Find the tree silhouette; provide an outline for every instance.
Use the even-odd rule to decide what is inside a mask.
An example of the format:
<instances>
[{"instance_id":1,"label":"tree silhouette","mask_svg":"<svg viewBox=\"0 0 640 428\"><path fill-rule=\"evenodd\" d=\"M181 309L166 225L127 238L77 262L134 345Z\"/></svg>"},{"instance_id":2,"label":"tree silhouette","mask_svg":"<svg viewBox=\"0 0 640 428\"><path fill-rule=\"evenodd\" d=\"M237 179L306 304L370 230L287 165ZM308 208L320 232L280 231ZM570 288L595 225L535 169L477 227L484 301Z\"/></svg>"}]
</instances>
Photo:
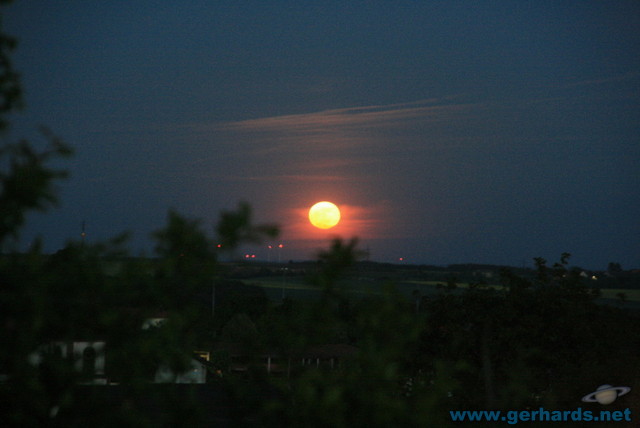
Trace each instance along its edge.
<instances>
[{"instance_id":1,"label":"tree silhouette","mask_svg":"<svg viewBox=\"0 0 640 428\"><path fill-rule=\"evenodd\" d=\"M23 140L16 144L8 144L0 149L0 160L5 157L9 166L7 171L0 171L0 246L6 242L7 238L17 238L20 228L24 222L26 213L33 210L44 211L57 202L54 185L56 181L66 177L66 172L52 168L48 166L56 157L69 157L73 151L59 139L49 132L43 130L44 135L49 141L49 147L44 150L37 151L27 141Z\"/></svg>"},{"instance_id":2,"label":"tree silhouette","mask_svg":"<svg viewBox=\"0 0 640 428\"><path fill-rule=\"evenodd\" d=\"M11 52L17 47L17 40L0 30L0 131L5 130L8 125L7 114L22 107L22 90L18 73L14 70L11 59ZM0 6L11 2L11 0L0 0ZM2 28L2 22L0 22L0 28Z\"/></svg>"},{"instance_id":3,"label":"tree silhouette","mask_svg":"<svg viewBox=\"0 0 640 428\"><path fill-rule=\"evenodd\" d=\"M266 238L273 238L277 237L279 233L279 229L277 225L269 224L253 224L253 218L251 206L245 202L240 202L236 211L223 211L216 226L216 230L219 242L223 250L229 252L233 257L238 246L244 243L259 243Z\"/></svg>"}]
</instances>

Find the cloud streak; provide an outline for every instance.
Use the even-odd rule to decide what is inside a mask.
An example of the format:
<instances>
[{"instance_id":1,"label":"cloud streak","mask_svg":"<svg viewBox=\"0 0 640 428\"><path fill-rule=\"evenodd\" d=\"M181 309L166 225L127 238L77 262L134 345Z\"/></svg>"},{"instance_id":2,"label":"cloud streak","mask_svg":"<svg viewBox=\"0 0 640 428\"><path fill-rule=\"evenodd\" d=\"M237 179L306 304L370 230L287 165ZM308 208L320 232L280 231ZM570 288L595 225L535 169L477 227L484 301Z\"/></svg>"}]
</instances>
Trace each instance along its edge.
<instances>
[{"instance_id":1,"label":"cloud streak","mask_svg":"<svg viewBox=\"0 0 640 428\"><path fill-rule=\"evenodd\" d=\"M565 85L568 88L586 86L591 86L602 85L612 83L617 83L631 80L636 79L640 76L640 72L630 72L623 74L604 78L596 79L590 79L579 81Z\"/></svg>"},{"instance_id":2,"label":"cloud streak","mask_svg":"<svg viewBox=\"0 0 640 428\"><path fill-rule=\"evenodd\" d=\"M417 128L429 127L432 136L434 127L447 127L451 123L467 120L477 114L478 104L458 103L452 97L441 99L429 99L393 104L360 106L326 110L309 113L276 116L213 124L192 125L192 132L204 136L203 140L214 144L209 148L219 152L226 158L243 159L252 158L266 165L279 165L286 171L280 171L275 175L319 175L324 170L339 171L343 175L351 175L344 169L379 164L389 154L400 147L405 135L415 134ZM271 170L267 175L274 175Z\"/></svg>"},{"instance_id":3,"label":"cloud streak","mask_svg":"<svg viewBox=\"0 0 640 428\"><path fill-rule=\"evenodd\" d=\"M271 181L278 182L282 181L293 182L337 182L346 180L349 178L347 177L336 175L265 175L263 176L240 176L226 177L227 180L232 181L256 181L266 182Z\"/></svg>"},{"instance_id":4,"label":"cloud streak","mask_svg":"<svg viewBox=\"0 0 640 428\"><path fill-rule=\"evenodd\" d=\"M381 105L362 106L327 110L310 113L276 116L225 123L216 127L221 130L263 131L305 133L316 132L327 132L333 128L361 128L397 126L407 121L418 120L440 121L448 120L453 113L459 113L469 109L474 104L448 104L438 99L429 99L411 102Z\"/></svg>"}]
</instances>

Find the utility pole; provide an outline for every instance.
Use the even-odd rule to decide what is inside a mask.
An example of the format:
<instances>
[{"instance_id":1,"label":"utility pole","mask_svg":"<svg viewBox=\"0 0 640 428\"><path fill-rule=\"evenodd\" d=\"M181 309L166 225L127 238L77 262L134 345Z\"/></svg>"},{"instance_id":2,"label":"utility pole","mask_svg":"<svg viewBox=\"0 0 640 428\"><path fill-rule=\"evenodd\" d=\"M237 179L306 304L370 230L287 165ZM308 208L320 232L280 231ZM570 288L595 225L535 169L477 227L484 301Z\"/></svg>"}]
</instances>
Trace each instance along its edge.
<instances>
[{"instance_id":1,"label":"utility pole","mask_svg":"<svg viewBox=\"0 0 640 428\"><path fill-rule=\"evenodd\" d=\"M81 226L81 246L84 247L85 239L86 235L85 228L85 222L83 219Z\"/></svg>"},{"instance_id":2,"label":"utility pole","mask_svg":"<svg viewBox=\"0 0 640 428\"><path fill-rule=\"evenodd\" d=\"M215 278L213 278L212 283L212 317L214 317L215 316L216 290Z\"/></svg>"}]
</instances>

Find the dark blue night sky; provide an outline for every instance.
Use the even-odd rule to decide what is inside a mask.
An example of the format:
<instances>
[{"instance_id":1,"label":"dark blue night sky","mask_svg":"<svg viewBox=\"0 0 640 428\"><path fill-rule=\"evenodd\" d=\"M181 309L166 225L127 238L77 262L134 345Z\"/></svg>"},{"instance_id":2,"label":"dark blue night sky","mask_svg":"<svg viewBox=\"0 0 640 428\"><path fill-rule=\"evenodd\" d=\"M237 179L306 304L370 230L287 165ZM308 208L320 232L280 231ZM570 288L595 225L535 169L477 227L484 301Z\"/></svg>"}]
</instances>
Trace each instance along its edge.
<instances>
[{"instance_id":1,"label":"dark blue night sky","mask_svg":"<svg viewBox=\"0 0 640 428\"><path fill-rule=\"evenodd\" d=\"M14 56L26 90L26 110L15 117L11 137L38 140L37 127L45 124L77 150L68 167L72 176L60 186L61 206L45 215L33 215L23 236L25 246L39 233L51 251L78 235L85 220L88 239L102 240L125 230L133 231L133 249L151 249L149 234L164 224L168 207L202 220L210 231L220 211L234 208L241 199L252 203L258 220L282 224L283 258L309 258L330 235L359 236L374 260L437 264L472 262L519 265L539 256L555 261L565 251L573 254L572 264L602 270L613 260L625 268L640 267L640 1L375 1L367 2L325 1L74 1L22 0L6 8L4 28L21 42ZM343 223L326 233L311 229L305 214L313 202L327 199L343 208ZM251 250L266 258L263 247Z\"/></svg>"}]
</instances>

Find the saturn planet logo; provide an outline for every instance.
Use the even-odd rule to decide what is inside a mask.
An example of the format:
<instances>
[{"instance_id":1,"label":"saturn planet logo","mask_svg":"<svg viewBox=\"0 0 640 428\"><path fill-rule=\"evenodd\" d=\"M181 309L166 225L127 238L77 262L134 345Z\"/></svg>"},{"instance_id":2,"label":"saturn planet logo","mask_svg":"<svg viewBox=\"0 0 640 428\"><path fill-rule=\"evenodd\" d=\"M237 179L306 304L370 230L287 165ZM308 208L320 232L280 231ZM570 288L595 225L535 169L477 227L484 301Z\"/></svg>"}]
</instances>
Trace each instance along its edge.
<instances>
[{"instance_id":1,"label":"saturn planet logo","mask_svg":"<svg viewBox=\"0 0 640 428\"><path fill-rule=\"evenodd\" d=\"M624 386L614 387L610 385L606 384L598 387L597 390L589 394L585 395L582 399L583 402L597 402L603 405L611 404L619 397L629 392L631 388Z\"/></svg>"}]
</instances>

